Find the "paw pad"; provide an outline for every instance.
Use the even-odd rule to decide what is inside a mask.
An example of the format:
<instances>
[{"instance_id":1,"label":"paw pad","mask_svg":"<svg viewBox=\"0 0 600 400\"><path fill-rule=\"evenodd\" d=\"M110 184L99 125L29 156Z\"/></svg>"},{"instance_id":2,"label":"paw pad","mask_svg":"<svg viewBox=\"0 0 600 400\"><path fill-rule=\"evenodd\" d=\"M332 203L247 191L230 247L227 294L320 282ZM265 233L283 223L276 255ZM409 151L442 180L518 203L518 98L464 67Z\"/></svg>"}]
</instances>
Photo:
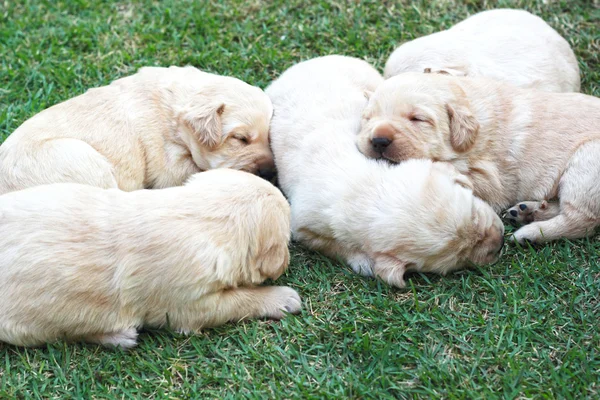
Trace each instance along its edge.
<instances>
[{"instance_id":1,"label":"paw pad","mask_svg":"<svg viewBox=\"0 0 600 400\"><path fill-rule=\"evenodd\" d=\"M526 204L527 202L522 202L507 210L504 217L511 224L516 226L528 224L534 221L534 211L540 207L537 202L529 202L530 204Z\"/></svg>"}]
</instances>

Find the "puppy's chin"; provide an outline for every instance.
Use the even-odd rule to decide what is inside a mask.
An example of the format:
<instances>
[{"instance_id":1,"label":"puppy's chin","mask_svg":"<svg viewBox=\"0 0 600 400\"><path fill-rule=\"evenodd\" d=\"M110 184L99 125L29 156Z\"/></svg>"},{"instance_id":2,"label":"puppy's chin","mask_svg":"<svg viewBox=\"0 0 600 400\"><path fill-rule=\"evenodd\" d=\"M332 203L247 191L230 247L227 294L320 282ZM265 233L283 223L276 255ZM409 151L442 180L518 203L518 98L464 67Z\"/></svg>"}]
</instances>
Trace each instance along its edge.
<instances>
[{"instance_id":1,"label":"puppy's chin","mask_svg":"<svg viewBox=\"0 0 600 400\"><path fill-rule=\"evenodd\" d=\"M381 153L375 152L370 144L370 140L369 136L361 133L356 139L356 146L359 151L368 158L377 159L383 158L382 157Z\"/></svg>"},{"instance_id":2,"label":"puppy's chin","mask_svg":"<svg viewBox=\"0 0 600 400\"><path fill-rule=\"evenodd\" d=\"M389 158L384 154L377 152L373 150L370 144L370 139L366 138L358 137L356 144L357 148L365 157L376 160L384 162L389 165L394 165L399 163L391 158Z\"/></svg>"}]
</instances>

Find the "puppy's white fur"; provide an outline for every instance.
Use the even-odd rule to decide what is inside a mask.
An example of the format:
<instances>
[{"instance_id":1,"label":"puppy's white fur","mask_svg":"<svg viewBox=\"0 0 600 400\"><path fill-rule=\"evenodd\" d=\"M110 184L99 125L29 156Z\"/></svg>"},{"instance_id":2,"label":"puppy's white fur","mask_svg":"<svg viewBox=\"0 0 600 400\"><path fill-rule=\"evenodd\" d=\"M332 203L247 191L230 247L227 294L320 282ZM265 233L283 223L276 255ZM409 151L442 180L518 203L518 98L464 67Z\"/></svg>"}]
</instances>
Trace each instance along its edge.
<instances>
[{"instance_id":1,"label":"puppy's white fur","mask_svg":"<svg viewBox=\"0 0 600 400\"><path fill-rule=\"evenodd\" d=\"M406 72L442 72L457 76L486 77L504 81L522 87L527 87L554 92L578 92L580 88L580 74L578 64L574 53L567 41L563 38L542 19L523 10L499 9L481 12L470 17L447 30L416 39L402 45L394 51L387 62L384 76L388 78Z\"/></svg>"},{"instance_id":2,"label":"puppy's white fur","mask_svg":"<svg viewBox=\"0 0 600 400\"><path fill-rule=\"evenodd\" d=\"M368 159L359 153L354 144L354 138L360 126L360 115L367 102L365 93L374 90L382 81L381 76L364 61L342 56L329 56L302 62L289 69L266 90L276 109L271 126L271 138L280 184L292 205L292 234L295 239L332 257L341 257L358 273L377 276L397 287L405 287L404 272L408 270L437 272L444 274L471 261L480 264L495 261L503 240L503 226L491 208L473 196L467 180L448 164L417 160L394 166Z\"/></svg>"},{"instance_id":3,"label":"puppy's white fur","mask_svg":"<svg viewBox=\"0 0 600 400\"><path fill-rule=\"evenodd\" d=\"M425 158L451 162L472 181L476 195L487 201L499 212L517 202L528 201L509 211L523 221L533 223L518 230L513 237L518 241L544 242L563 237L576 238L592 234L600 221L600 99L577 93L549 93L528 89L521 89L493 80L478 78L461 78L436 74L407 73L391 78L377 88L365 110L362 130L357 140L363 154L376 158L382 157L397 162L412 158ZM389 138L389 145L382 151L376 151L373 138Z\"/></svg>"},{"instance_id":4,"label":"puppy's white fur","mask_svg":"<svg viewBox=\"0 0 600 400\"><path fill-rule=\"evenodd\" d=\"M282 318L285 312L300 311L300 299L295 291L286 287L255 287L268 278L276 279L286 269L288 262L289 206L280 191L266 181L247 173L231 170L214 170L195 175L183 186L169 189L126 192L77 184L57 184L40 186L0 196L0 294L0 340L16 345L33 346L62 339L77 340L130 347L136 344L137 328L144 326L162 326L168 324L177 331L192 332L202 328L253 317Z\"/></svg>"},{"instance_id":5,"label":"puppy's white fur","mask_svg":"<svg viewBox=\"0 0 600 400\"><path fill-rule=\"evenodd\" d=\"M49 108L23 123L0 147L0 194L33 186L51 183L81 183L106 188L118 188L128 191L145 188L161 188L180 185L192 174L214 168L233 168L256 173L273 169L273 158L268 141L268 128L272 114L272 105L264 92L237 79L206 73L192 67L145 67L134 75L117 80L108 86L92 89L81 95Z\"/></svg>"}]
</instances>

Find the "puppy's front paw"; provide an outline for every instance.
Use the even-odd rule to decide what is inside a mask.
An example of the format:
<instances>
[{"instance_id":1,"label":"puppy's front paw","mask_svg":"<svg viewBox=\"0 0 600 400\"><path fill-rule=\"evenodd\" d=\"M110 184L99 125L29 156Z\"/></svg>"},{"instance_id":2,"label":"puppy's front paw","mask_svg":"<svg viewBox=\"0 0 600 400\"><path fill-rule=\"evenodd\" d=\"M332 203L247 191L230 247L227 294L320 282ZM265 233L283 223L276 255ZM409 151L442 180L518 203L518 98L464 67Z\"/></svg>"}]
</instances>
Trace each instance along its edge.
<instances>
[{"instance_id":1,"label":"puppy's front paw","mask_svg":"<svg viewBox=\"0 0 600 400\"><path fill-rule=\"evenodd\" d=\"M404 274L406 270L406 263L396 258L383 255L381 255L376 258L374 269L375 275L390 285L400 288L406 288L406 283L404 279Z\"/></svg>"},{"instance_id":2,"label":"puppy's front paw","mask_svg":"<svg viewBox=\"0 0 600 400\"><path fill-rule=\"evenodd\" d=\"M405 275L401 272L387 271L386 273L378 274L378 275L383 281L392 286L399 288L404 288L406 287L406 283L403 277Z\"/></svg>"},{"instance_id":3,"label":"puppy's front paw","mask_svg":"<svg viewBox=\"0 0 600 400\"><path fill-rule=\"evenodd\" d=\"M374 261L369 257L364 254L359 253L349 257L347 261L350 266L353 270L356 273L363 276L372 277L373 275L373 269Z\"/></svg>"},{"instance_id":4,"label":"puppy's front paw","mask_svg":"<svg viewBox=\"0 0 600 400\"><path fill-rule=\"evenodd\" d=\"M536 245L542 236L540 230L535 224L531 224L533 225L528 225L521 228L516 231L511 238L512 241L518 243L523 246L527 244Z\"/></svg>"},{"instance_id":5,"label":"puppy's front paw","mask_svg":"<svg viewBox=\"0 0 600 400\"><path fill-rule=\"evenodd\" d=\"M539 202L531 201L524 201L526 202L521 202L510 208L505 212L504 218L511 224L516 226L525 225L535 221L535 215L538 210L543 210L548 206L546 201Z\"/></svg>"},{"instance_id":6,"label":"puppy's front paw","mask_svg":"<svg viewBox=\"0 0 600 400\"><path fill-rule=\"evenodd\" d=\"M266 312L264 316L267 318L278 320L284 318L286 313L295 314L300 313L302 306L301 299L298 293L289 287L280 286L278 287L271 287L271 292L268 297L267 301L268 301Z\"/></svg>"}]
</instances>

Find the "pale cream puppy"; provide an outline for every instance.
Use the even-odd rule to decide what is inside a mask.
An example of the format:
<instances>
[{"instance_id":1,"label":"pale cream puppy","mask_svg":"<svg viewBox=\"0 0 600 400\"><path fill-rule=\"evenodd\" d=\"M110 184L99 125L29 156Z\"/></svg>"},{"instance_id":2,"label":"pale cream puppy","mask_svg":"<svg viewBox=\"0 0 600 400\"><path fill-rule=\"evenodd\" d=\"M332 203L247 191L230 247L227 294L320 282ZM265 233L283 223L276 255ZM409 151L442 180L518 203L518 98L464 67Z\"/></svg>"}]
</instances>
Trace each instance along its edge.
<instances>
[{"instance_id":1,"label":"pale cream puppy","mask_svg":"<svg viewBox=\"0 0 600 400\"><path fill-rule=\"evenodd\" d=\"M503 81L522 87L536 88L541 90L553 92L578 92L580 88L580 73L576 57L568 42L562 37L542 19L524 10L498 9L481 12L470 17L447 30L428 35L403 44L394 51L387 62L384 76L388 78L406 72L442 72L458 76L487 77Z\"/></svg>"},{"instance_id":2,"label":"pale cream puppy","mask_svg":"<svg viewBox=\"0 0 600 400\"><path fill-rule=\"evenodd\" d=\"M381 77L367 62L343 56L328 56L299 63L286 71L265 90L273 101L275 112L271 126L271 139L281 187L292 205L292 238L331 257L340 257L358 273L369 276L374 275L397 287L405 287L404 275L406 271L436 272L443 274L471 263L484 264L496 261L503 242L503 225L491 208L472 195L468 181L449 164L432 162L428 160L415 160L395 166L365 158L356 148L354 140L360 125L360 115L367 102L365 92L374 90L382 81Z\"/></svg>"},{"instance_id":3,"label":"pale cream puppy","mask_svg":"<svg viewBox=\"0 0 600 400\"><path fill-rule=\"evenodd\" d=\"M273 156L269 146L268 128L272 114L272 105L263 91L234 78L210 74L191 67L146 67L131 76L117 80L108 86L91 89L81 95L49 108L23 123L0 147L0 194L33 186L50 183L81 183L106 188L118 188L128 191L146 188L162 188L180 185L192 174L214 168L231 168L243 170L271 178L274 174Z\"/></svg>"},{"instance_id":4,"label":"pale cream puppy","mask_svg":"<svg viewBox=\"0 0 600 400\"><path fill-rule=\"evenodd\" d=\"M473 182L475 194L488 202L499 212L518 202L526 201L509 210L508 218L525 222L534 222L518 230L513 237L518 241L544 242L560 238L577 238L592 234L600 220L600 98L574 93L548 93L535 90L520 89L494 80L461 78L446 75L408 73L391 78L378 87L365 110L362 129L357 139L360 150L369 157L386 159L397 162L412 158L423 158L451 162Z\"/></svg>"},{"instance_id":5,"label":"pale cream puppy","mask_svg":"<svg viewBox=\"0 0 600 400\"><path fill-rule=\"evenodd\" d=\"M280 191L265 180L244 172L223 169L196 174L183 186L168 189L127 192L78 184L57 184L40 186L0 196L0 294L0 340L16 345L34 346L63 339L84 341L126 347L136 345L137 329L143 326L166 326L185 332L194 332L200 329L246 318L283 318L284 311L295 313L302 308L298 294L289 287L258 287L266 278L277 279L288 266L289 206Z\"/></svg>"}]
</instances>

